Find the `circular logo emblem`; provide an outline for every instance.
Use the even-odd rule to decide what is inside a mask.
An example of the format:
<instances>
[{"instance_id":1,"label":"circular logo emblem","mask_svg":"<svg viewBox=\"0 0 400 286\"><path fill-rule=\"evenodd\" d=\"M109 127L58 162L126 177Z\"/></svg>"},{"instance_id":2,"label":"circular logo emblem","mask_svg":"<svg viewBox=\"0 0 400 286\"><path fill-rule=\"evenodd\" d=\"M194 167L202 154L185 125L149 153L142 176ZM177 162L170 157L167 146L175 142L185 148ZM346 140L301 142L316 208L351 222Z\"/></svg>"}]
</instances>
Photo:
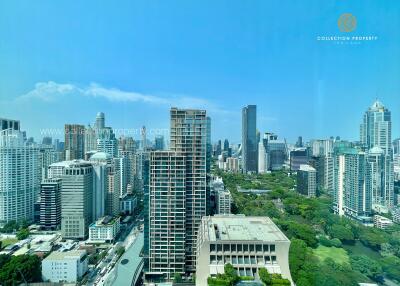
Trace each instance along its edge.
<instances>
[{"instance_id":1,"label":"circular logo emblem","mask_svg":"<svg viewBox=\"0 0 400 286\"><path fill-rule=\"evenodd\" d=\"M355 30L357 25L357 21L355 16L349 13L345 13L340 16L338 20L338 26L340 31L343 32L351 32Z\"/></svg>"}]
</instances>

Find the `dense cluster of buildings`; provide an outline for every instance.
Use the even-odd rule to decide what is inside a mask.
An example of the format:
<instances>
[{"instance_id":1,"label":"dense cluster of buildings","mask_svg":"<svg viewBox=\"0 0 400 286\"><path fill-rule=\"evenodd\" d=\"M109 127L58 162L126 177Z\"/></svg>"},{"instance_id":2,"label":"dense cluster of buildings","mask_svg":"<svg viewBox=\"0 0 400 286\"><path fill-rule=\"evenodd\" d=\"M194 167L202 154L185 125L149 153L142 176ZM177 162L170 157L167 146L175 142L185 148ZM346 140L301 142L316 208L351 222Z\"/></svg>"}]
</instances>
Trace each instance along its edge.
<instances>
[{"instance_id":1,"label":"dense cluster of buildings","mask_svg":"<svg viewBox=\"0 0 400 286\"><path fill-rule=\"evenodd\" d=\"M146 137L146 127L141 128L141 140L136 141L131 137L116 137L112 128L105 126L105 115L98 112L94 125L65 124L65 144L44 137L42 144L35 143L22 132L19 121L0 119L0 224L25 219L39 224L45 230L60 230L63 239L84 240L94 243L113 243L120 230L120 214L133 215L140 195L144 206L144 241L143 250L145 283L172 281L176 275L196 276L196 285L206 285L207 278L223 273L225 263L231 263L240 276L258 277L259 269L266 268L271 273L277 273L291 281L288 260L289 241L268 217L248 217L231 214L232 197L221 178L210 175L212 157L216 159L217 168L230 172L257 173L261 174L283 169L296 175L296 190L304 196L315 197L324 192L333 196L333 209L336 213L383 229L400 220L399 195L395 188L395 181L399 179L400 140L391 141L391 113L378 100L366 111L361 125L359 142L344 141L339 138L319 139L304 143L301 136L294 146L270 132L260 133L257 129L257 109L255 105L245 106L242 111L242 142L235 147L226 139L211 146L211 120L205 110L170 108L170 144L165 144L163 136L156 136L153 145ZM52 253L43 262L43 277L50 281L73 281L88 269L85 252ZM258 194L270 190L238 190ZM380 215L392 212L393 220ZM65 274L74 268L74 279Z\"/></svg>"}]
</instances>

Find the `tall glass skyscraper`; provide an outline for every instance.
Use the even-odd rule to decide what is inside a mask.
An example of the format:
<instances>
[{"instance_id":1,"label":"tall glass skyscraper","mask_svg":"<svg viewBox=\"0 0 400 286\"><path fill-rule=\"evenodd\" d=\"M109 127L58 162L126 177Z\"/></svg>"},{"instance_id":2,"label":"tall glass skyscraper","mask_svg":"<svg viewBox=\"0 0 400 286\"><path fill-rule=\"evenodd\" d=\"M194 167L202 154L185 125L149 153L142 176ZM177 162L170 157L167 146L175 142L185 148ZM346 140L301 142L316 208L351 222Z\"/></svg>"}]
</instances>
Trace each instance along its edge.
<instances>
[{"instance_id":1,"label":"tall glass skyscraper","mask_svg":"<svg viewBox=\"0 0 400 286\"><path fill-rule=\"evenodd\" d=\"M379 147L383 149L386 155L391 154L392 141L391 138L391 113L381 102L377 100L372 105L364 114L363 121L360 127L360 140L364 147L368 150L374 147Z\"/></svg>"},{"instance_id":2,"label":"tall glass skyscraper","mask_svg":"<svg viewBox=\"0 0 400 286\"><path fill-rule=\"evenodd\" d=\"M380 212L387 212L389 208L393 205L394 189L394 172L392 146L391 134L392 132L391 113L381 102L377 100L372 105L364 114L363 121L360 127L360 141L368 153L367 162L367 170L366 185L372 196L372 206L375 211Z\"/></svg>"},{"instance_id":3,"label":"tall glass skyscraper","mask_svg":"<svg viewBox=\"0 0 400 286\"><path fill-rule=\"evenodd\" d=\"M257 150L258 146L257 138L256 123L256 105L249 105L242 109L242 166L244 172L257 172L258 170L257 164L258 158L258 154Z\"/></svg>"}]
</instances>

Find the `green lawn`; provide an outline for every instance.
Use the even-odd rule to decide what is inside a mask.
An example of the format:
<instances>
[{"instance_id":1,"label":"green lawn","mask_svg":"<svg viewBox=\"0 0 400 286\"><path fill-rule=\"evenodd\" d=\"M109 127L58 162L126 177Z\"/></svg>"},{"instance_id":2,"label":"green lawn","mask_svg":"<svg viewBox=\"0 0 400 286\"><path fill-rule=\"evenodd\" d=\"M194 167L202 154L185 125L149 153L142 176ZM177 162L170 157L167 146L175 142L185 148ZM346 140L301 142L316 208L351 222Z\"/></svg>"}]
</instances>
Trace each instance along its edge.
<instances>
[{"instance_id":1,"label":"green lawn","mask_svg":"<svg viewBox=\"0 0 400 286\"><path fill-rule=\"evenodd\" d=\"M2 240L1 239L2 244L1 247L4 248L9 245L18 242L18 239L12 238L7 238Z\"/></svg>"},{"instance_id":2,"label":"green lawn","mask_svg":"<svg viewBox=\"0 0 400 286\"><path fill-rule=\"evenodd\" d=\"M318 257L321 261L324 261L327 257L332 258L335 262L339 264L350 263L349 261L349 257L347 253L343 248L329 247L328 247L320 245L315 249L313 251L314 255Z\"/></svg>"}]
</instances>

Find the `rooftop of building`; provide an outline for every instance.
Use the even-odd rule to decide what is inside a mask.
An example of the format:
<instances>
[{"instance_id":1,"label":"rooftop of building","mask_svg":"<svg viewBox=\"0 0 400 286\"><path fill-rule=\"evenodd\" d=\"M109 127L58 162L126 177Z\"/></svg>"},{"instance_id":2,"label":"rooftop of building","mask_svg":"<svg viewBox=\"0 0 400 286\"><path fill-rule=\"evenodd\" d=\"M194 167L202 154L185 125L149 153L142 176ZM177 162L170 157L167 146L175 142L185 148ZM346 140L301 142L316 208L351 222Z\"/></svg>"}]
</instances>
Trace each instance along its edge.
<instances>
[{"instance_id":1,"label":"rooftop of building","mask_svg":"<svg viewBox=\"0 0 400 286\"><path fill-rule=\"evenodd\" d=\"M383 103L378 100L377 100L370 106L370 110L373 111L383 111L385 108L383 104Z\"/></svg>"},{"instance_id":2,"label":"rooftop of building","mask_svg":"<svg viewBox=\"0 0 400 286\"><path fill-rule=\"evenodd\" d=\"M209 241L266 241L270 242L279 241L289 242L289 240L273 222L269 217L247 217L243 215L218 215L202 218L207 220L208 236Z\"/></svg>"},{"instance_id":3,"label":"rooftop of building","mask_svg":"<svg viewBox=\"0 0 400 286\"><path fill-rule=\"evenodd\" d=\"M62 161L54 163L51 164L50 167L67 167L79 165L85 164L83 165L89 164L91 163L82 159L76 159L78 160Z\"/></svg>"},{"instance_id":4,"label":"rooftop of building","mask_svg":"<svg viewBox=\"0 0 400 286\"><path fill-rule=\"evenodd\" d=\"M46 260L62 260L75 259L83 257L85 254L86 256L86 251L84 250L75 250L73 251L63 252L55 251L51 252L45 259Z\"/></svg>"},{"instance_id":5,"label":"rooftop of building","mask_svg":"<svg viewBox=\"0 0 400 286\"><path fill-rule=\"evenodd\" d=\"M316 170L315 168L311 166L306 164L302 164L301 166L300 164L300 169L298 170L310 172L312 171L316 171Z\"/></svg>"},{"instance_id":6,"label":"rooftop of building","mask_svg":"<svg viewBox=\"0 0 400 286\"><path fill-rule=\"evenodd\" d=\"M118 216L114 217L110 216L105 216L100 218L95 222L93 222L90 226L90 227L97 226L111 226L116 222L120 220L120 217Z\"/></svg>"}]
</instances>

